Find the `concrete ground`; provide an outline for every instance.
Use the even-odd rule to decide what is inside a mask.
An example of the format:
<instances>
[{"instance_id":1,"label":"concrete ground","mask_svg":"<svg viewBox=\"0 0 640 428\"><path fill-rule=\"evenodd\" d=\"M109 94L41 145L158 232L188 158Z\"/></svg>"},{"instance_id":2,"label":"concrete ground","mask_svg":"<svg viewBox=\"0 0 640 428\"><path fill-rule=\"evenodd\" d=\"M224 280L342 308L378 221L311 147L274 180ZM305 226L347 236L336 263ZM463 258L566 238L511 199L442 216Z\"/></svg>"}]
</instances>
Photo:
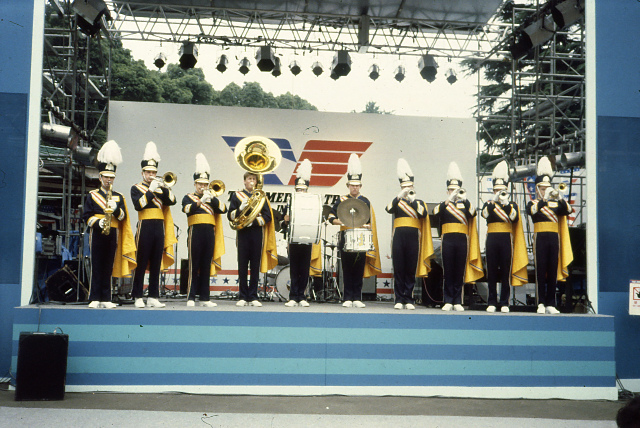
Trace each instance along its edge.
<instances>
[{"instance_id":1,"label":"concrete ground","mask_svg":"<svg viewBox=\"0 0 640 428\"><path fill-rule=\"evenodd\" d=\"M621 401L523 400L459 399L441 398L319 396L309 397L226 396L170 394L67 393L63 401L14 401L14 392L4 389L0 393L0 427L136 427L279 427L439 427L472 428L476 427L561 428L616 428L615 413L625 403Z\"/></svg>"}]
</instances>

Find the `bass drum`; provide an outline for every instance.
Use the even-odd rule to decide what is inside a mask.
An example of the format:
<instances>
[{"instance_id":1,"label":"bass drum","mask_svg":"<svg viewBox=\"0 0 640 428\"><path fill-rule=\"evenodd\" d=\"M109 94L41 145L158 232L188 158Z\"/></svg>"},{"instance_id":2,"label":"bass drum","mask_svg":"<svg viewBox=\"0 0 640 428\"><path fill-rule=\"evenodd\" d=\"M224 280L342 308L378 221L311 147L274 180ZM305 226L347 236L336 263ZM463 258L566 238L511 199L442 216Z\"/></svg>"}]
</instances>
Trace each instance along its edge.
<instances>
[{"instance_id":1,"label":"bass drum","mask_svg":"<svg viewBox=\"0 0 640 428\"><path fill-rule=\"evenodd\" d=\"M281 296L287 300L289 299L291 282L290 273L290 269L289 264L285 266L277 266L273 271L277 271L275 279L275 287L277 291Z\"/></svg>"},{"instance_id":2,"label":"bass drum","mask_svg":"<svg viewBox=\"0 0 640 428\"><path fill-rule=\"evenodd\" d=\"M315 244L319 242L321 229L322 217L322 207L320 195L304 193L294 193L292 199L291 210L290 227L289 242L305 244Z\"/></svg>"}]
</instances>

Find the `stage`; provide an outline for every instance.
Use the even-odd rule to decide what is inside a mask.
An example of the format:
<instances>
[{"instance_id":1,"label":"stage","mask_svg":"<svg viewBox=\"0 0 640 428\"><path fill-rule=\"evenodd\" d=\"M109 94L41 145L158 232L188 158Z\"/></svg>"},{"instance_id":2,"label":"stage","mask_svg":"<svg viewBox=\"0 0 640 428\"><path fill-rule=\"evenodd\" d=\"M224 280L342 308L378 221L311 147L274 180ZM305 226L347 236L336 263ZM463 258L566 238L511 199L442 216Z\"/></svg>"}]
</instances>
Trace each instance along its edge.
<instances>
[{"instance_id":1,"label":"stage","mask_svg":"<svg viewBox=\"0 0 640 428\"><path fill-rule=\"evenodd\" d=\"M14 374L17 366L18 339L21 332L62 332L70 336L66 384L67 392L98 391L135 392L183 392L204 394L426 396L508 398L617 399L614 318L600 315L540 315L533 313L444 312L419 306L414 311L394 309L390 302L368 302L365 309L345 308L338 304L314 303L308 308L286 308L282 302L264 302L262 307L235 307L235 301L219 299L217 308L187 307L184 301L167 300L165 309L136 309L131 304L113 309L90 309L85 305L33 305L14 308L12 367Z\"/></svg>"}]
</instances>

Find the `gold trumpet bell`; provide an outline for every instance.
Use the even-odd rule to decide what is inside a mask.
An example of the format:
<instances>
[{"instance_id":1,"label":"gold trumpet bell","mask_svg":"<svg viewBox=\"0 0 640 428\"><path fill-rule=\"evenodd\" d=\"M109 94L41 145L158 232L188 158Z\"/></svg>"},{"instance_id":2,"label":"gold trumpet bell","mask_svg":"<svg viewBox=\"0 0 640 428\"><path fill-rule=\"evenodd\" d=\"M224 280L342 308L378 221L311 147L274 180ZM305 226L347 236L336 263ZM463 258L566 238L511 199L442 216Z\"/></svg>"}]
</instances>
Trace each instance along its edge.
<instances>
[{"instance_id":1,"label":"gold trumpet bell","mask_svg":"<svg viewBox=\"0 0 640 428\"><path fill-rule=\"evenodd\" d=\"M177 182L177 176L175 173L171 172L167 172L162 176L162 180L165 186L168 187L173 187Z\"/></svg>"}]
</instances>

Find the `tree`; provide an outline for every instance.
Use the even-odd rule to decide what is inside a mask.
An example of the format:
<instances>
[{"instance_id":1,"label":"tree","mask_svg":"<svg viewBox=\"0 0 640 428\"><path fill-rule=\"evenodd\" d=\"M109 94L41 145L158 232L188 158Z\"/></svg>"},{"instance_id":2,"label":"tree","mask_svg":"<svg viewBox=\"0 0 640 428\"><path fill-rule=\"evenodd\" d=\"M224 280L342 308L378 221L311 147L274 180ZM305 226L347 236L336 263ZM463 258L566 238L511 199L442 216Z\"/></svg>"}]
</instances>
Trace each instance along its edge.
<instances>
[{"instance_id":1,"label":"tree","mask_svg":"<svg viewBox=\"0 0 640 428\"><path fill-rule=\"evenodd\" d=\"M214 94L214 90L211 84L205 80L204 72L199 68L184 70L176 64L168 64L165 73L154 72L159 75L162 88L162 97L165 102L187 104L210 105Z\"/></svg>"},{"instance_id":2,"label":"tree","mask_svg":"<svg viewBox=\"0 0 640 428\"><path fill-rule=\"evenodd\" d=\"M380 108L375 101L370 101L366 104L365 108L361 113L385 114L392 114L392 112L390 111L381 110Z\"/></svg>"}]
</instances>

